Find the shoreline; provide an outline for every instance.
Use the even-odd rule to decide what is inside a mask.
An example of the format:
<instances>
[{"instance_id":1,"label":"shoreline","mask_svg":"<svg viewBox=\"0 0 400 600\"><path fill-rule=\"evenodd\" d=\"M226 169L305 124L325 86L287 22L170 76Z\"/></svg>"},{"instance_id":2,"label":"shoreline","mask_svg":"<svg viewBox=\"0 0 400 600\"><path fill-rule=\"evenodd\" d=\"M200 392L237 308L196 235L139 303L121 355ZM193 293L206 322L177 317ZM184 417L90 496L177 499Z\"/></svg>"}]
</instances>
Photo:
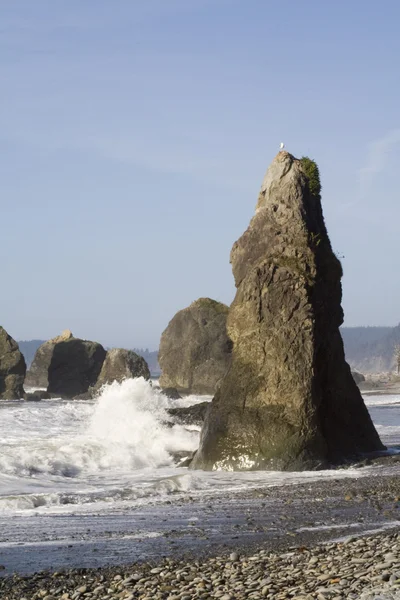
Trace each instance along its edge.
<instances>
[{"instance_id":1,"label":"shoreline","mask_svg":"<svg viewBox=\"0 0 400 600\"><path fill-rule=\"evenodd\" d=\"M320 544L329 544L347 538L364 539L372 534L387 537L382 531L400 531L400 480L396 466L392 466L387 474L362 476L355 478L331 479L272 487L262 487L244 492L201 499L185 498L167 500L167 504L144 507L112 515L38 515L37 522L50 528L53 534L46 540L34 539L28 544L17 544L0 539L0 564L3 568L0 579L0 597L4 600L46 598L46 596L35 596L37 590L46 590L52 581L77 581L83 586L89 574L97 579L144 569L149 572L165 560L177 564L212 561L216 557L236 553L245 561L246 556L261 552L280 554L302 548L308 552ZM79 594L73 598L48 593L48 596L65 600L79 600ZM31 586L30 595L25 596L21 586ZM118 596L106 595L92 597L111 600ZM74 533L74 539L65 536L66 529ZM131 600L148 596L133 595ZM12 576L13 571L17 571L21 575ZM170 598L167 594L159 598Z\"/></svg>"}]
</instances>

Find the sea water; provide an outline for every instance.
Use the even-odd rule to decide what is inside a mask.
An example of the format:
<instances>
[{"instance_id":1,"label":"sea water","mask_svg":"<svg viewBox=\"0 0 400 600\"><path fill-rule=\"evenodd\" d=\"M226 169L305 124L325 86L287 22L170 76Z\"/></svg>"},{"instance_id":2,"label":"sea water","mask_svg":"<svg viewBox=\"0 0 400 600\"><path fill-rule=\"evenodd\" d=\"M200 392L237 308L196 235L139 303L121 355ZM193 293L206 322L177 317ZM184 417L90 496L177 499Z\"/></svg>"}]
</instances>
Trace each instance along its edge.
<instances>
[{"instance_id":1,"label":"sea water","mask_svg":"<svg viewBox=\"0 0 400 600\"><path fill-rule=\"evenodd\" d=\"M61 513L84 511L108 512L126 510L138 505L163 503L172 495L209 496L236 492L265 485L280 485L333 477L359 477L374 471L375 467L299 473L276 473L259 472L235 473L190 471L176 466L176 454L189 455L198 447L200 428L184 426L173 422L167 411L168 407L187 406L212 398L199 396L189 396L181 400L170 400L152 383L139 378L105 386L96 401L79 401L45 400L40 402L18 401L5 401L0 403L0 518L18 514ZM383 442L397 452L396 445L400 443L400 395L384 396L366 396L366 403Z\"/></svg>"}]
</instances>

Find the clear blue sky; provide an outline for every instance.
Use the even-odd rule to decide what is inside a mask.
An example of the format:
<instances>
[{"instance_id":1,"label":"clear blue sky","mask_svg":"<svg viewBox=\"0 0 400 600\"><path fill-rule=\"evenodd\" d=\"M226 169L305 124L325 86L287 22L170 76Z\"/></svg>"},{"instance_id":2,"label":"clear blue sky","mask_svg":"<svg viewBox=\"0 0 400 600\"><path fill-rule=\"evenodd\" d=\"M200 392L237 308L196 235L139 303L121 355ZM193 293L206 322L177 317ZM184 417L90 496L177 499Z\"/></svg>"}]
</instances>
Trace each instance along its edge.
<instances>
[{"instance_id":1,"label":"clear blue sky","mask_svg":"<svg viewBox=\"0 0 400 600\"><path fill-rule=\"evenodd\" d=\"M318 161L322 176L324 213L334 249L343 257L345 325L396 324L400 319L400 277L398 273L400 202L398 175L400 152L399 0L341 0L337 1L203 0L2 0L0 4L0 167L2 291L0 303L1 322L15 339L48 338L69 327L75 335L117 346L158 346L159 336L176 311L202 295L230 303L235 291L228 257L233 242L243 232L252 216L262 178L282 140L294 155L309 155Z\"/></svg>"}]
</instances>

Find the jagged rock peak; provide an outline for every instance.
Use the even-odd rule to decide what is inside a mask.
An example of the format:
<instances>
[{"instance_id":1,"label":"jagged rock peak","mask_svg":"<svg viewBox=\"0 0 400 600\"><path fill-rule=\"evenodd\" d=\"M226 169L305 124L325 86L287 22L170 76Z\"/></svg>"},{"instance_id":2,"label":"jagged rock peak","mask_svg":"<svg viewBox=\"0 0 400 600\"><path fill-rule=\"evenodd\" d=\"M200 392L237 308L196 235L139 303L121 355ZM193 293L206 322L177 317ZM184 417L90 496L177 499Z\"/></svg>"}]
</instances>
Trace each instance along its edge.
<instances>
[{"instance_id":1,"label":"jagged rock peak","mask_svg":"<svg viewBox=\"0 0 400 600\"><path fill-rule=\"evenodd\" d=\"M192 468L219 469L303 469L339 462L362 453L383 448L345 359L339 327L343 321L341 302L341 264L332 250L323 217L318 182L308 177L310 164L314 174L319 172L316 165L308 159L297 160L287 152L280 152L272 162L263 181L255 213L248 228L232 248L231 261L237 292L228 314L227 333L233 344L231 367L222 381L205 419L199 449L192 462Z\"/></svg>"}]
</instances>

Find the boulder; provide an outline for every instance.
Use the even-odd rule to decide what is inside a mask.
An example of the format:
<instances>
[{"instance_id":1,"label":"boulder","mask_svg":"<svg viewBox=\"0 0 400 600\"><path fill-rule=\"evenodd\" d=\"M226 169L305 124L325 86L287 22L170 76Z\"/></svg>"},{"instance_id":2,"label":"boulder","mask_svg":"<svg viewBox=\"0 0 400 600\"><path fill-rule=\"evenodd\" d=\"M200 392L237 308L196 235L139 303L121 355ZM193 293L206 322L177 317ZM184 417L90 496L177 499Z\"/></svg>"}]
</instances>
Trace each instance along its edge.
<instances>
[{"instance_id":1,"label":"boulder","mask_svg":"<svg viewBox=\"0 0 400 600\"><path fill-rule=\"evenodd\" d=\"M210 402L203 402L186 407L179 407L166 409L168 413L173 417L175 423L186 425L202 426L203 422L204 422L206 413L210 406Z\"/></svg>"},{"instance_id":2,"label":"boulder","mask_svg":"<svg viewBox=\"0 0 400 600\"><path fill-rule=\"evenodd\" d=\"M48 384L48 371L52 358L54 349L57 344L64 341L67 341L73 338L73 333L69 330L64 330L61 335L45 342L38 348L26 376L25 382L25 386L43 388L47 388Z\"/></svg>"},{"instance_id":3,"label":"boulder","mask_svg":"<svg viewBox=\"0 0 400 600\"><path fill-rule=\"evenodd\" d=\"M343 321L341 302L342 265L332 250L323 218L315 162L311 175L306 159L297 160L287 152L280 152L269 167L262 186L255 214L248 228L232 248L231 260L237 293L229 311L227 330L233 346L231 367L218 390L206 415L199 448L191 463L191 468L241 470L257 469L302 470L342 462L364 453L382 450L383 446L376 431L345 359L339 327Z\"/></svg>"},{"instance_id":4,"label":"boulder","mask_svg":"<svg viewBox=\"0 0 400 600\"><path fill-rule=\"evenodd\" d=\"M170 399L175 400L181 399L182 397L176 389L177 388L166 388L162 390L162 393Z\"/></svg>"},{"instance_id":5,"label":"boulder","mask_svg":"<svg viewBox=\"0 0 400 600\"><path fill-rule=\"evenodd\" d=\"M0 326L0 399L7 400L20 399L24 397L24 391L23 387L26 370L26 364L23 356L19 349L17 342L8 334L4 328Z\"/></svg>"},{"instance_id":6,"label":"boulder","mask_svg":"<svg viewBox=\"0 0 400 600\"><path fill-rule=\"evenodd\" d=\"M352 371L351 373L354 380L357 385L361 384L362 383L366 380L364 375L363 374L356 371Z\"/></svg>"},{"instance_id":7,"label":"boulder","mask_svg":"<svg viewBox=\"0 0 400 600\"><path fill-rule=\"evenodd\" d=\"M51 394L46 391L42 390L37 390L37 391L25 394L25 399L28 401L33 401L35 402L47 399L51 399Z\"/></svg>"},{"instance_id":8,"label":"boulder","mask_svg":"<svg viewBox=\"0 0 400 600\"><path fill-rule=\"evenodd\" d=\"M85 394L90 388L95 386L97 382L107 353L101 344L72 337L56 343L53 348L50 365L48 369L48 386L47 391L52 394L60 395L62 397L73 398L81 394Z\"/></svg>"},{"instance_id":9,"label":"boulder","mask_svg":"<svg viewBox=\"0 0 400 600\"><path fill-rule=\"evenodd\" d=\"M99 377L96 384L97 389L106 384L112 383L114 381L122 382L124 379L142 377L146 379L150 379L150 373L146 360L131 350L117 348L113 348L107 352Z\"/></svg>"},{"instance_id":10,"label":"boulder","mask_svg":"<svg viewBox=\"0 0 400 600\"><path fill-rule=\"evenodd\" d=\"M178 312L170 322L161 337L159 353L159 361L162 372L159 385L163 388L174 388L181 393L210 394L214 393L229 367L231 358L231 343L226 332L226 320L228 312L228 306L208 298L200 298L188 307Z\"/></svg>"}]
</instances>

